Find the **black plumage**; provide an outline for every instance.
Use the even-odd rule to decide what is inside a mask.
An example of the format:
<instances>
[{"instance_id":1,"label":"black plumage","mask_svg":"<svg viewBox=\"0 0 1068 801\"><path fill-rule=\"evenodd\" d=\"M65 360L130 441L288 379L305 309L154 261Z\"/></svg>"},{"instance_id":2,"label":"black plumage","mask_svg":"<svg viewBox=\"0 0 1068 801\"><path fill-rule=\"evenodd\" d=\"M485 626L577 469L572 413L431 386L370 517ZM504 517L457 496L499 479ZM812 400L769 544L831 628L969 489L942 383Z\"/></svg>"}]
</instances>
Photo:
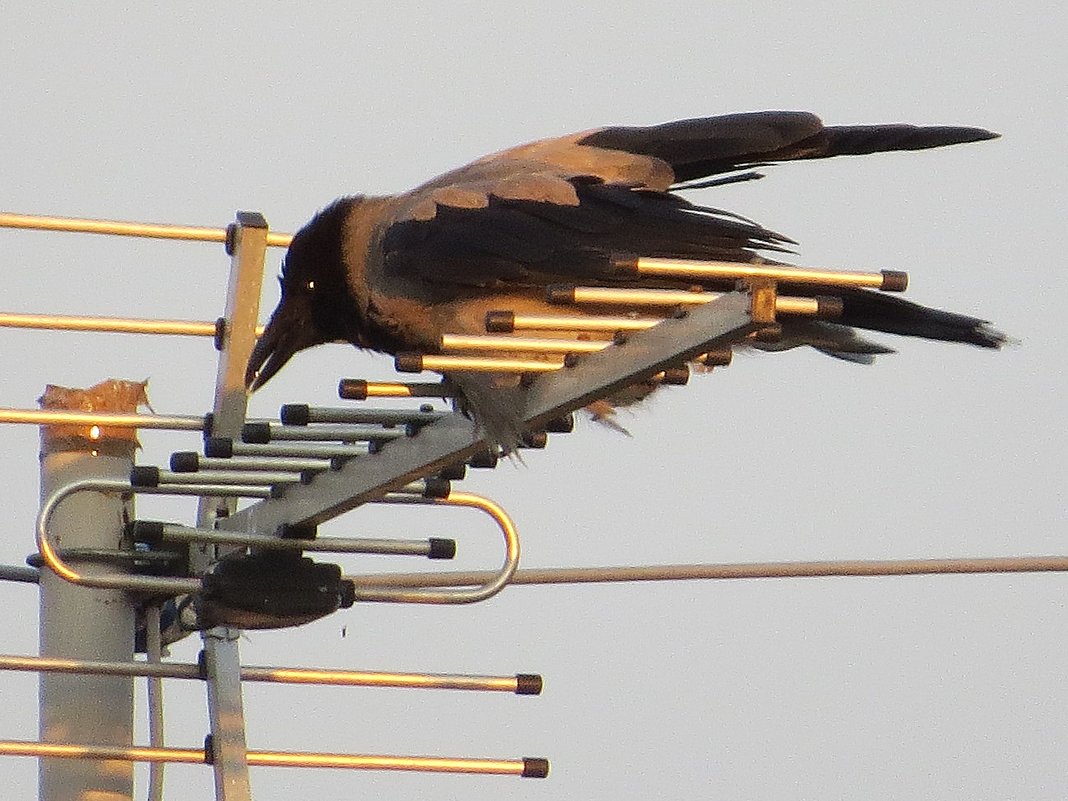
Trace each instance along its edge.
<instances>
[{"instance_id":1,"label":"black plumage","mask_svg":"<svg viewBox=\"0 0 1068 801\"><path fill-rule=\"evenodd\" d=\"M287 253L282 278L282 298L250 359L246 379L252 389L264 385L297 350L337 339L381 351L417 350L434 353L442 333L482 333L485 311L504 308L530 312L560 311L546 304L544 287L563 282L671 287L682 283L621 276L614 263L620 254L758 263L790 250L791 240L750 220L719 209L695 204L675 193L680 188L721 185L757 177L751 170L774 162L928 148L993 138L997 135L979 128L894 125L824 127L814 114L772 111L679 121L648 127L611 127L522 145L484 158L402 194L385 197L350 196L334 202L297 233ZM843 314L836 322L783 319L783 339L769 350L808 344L841 359L864 362L890 349L856 334L856 328L998 348L1006 339L978 318L932 309L879 292L828 288L816 290L842 298ZM493 378L464 374L452 376L493 438L507 442L518 432L518 423Z\"/></svg>"}]
</instances>

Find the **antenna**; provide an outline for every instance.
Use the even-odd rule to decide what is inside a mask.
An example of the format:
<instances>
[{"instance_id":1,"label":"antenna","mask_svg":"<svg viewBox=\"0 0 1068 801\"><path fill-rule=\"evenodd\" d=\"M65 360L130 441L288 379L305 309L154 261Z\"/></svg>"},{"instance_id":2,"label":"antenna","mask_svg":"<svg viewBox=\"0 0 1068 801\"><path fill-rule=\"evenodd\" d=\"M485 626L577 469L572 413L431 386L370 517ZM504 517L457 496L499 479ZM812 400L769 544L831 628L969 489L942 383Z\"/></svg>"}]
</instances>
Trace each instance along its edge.
<instances>
[{"instance_id":1,"label":"antenna","mask_svg":"<svg viewBox=\"0 0 1068 801\"><path fill-rule=\"evenodd\" d=\"M213 337L219 353L214 408L203 415L146 415L124 410L0 409L0 422L40 425L45 439L35 567L0 566L0 579L41 584L42 655L0 657L0 669L41 672L42 742L0 741L0 754L41 757L41 799L58 801L90 789L130 797L133 773L115 768L122 761L205 763L212 766L217 800L250 800L249 765L546 776L550 765L545 758L500 759L265 751L247 749L242 699L243 681L540 694L543 680L532 672L507 676L399 673L242 666L239 651L239 630L299 625L361 602L465 605L485 600L513 584L1068 570L1068 557L520 569L520 534L501 504L454 488L472 468L493 468L501 454L464 415L423 406L388 408L283 406L277 420L247 420L244 369L258 331L258 302L266 247L287 245L288 235L270 233L261 214L240 213L228 230L0 214L0 226L224 242L232 261L224 316L213 322L0 313L0 326ZM515 373L528 447L544 447L549 434L571 431L573 412L637 384L686 383L689 363L717 369L730 364L731 347L749 338L774 340L781 314L834 319L842 306L819 289L851 286L899 293L907 287L907 275L627 257L614 265L621 275L726 281L725 292L551 286L547 296L562 314L532 316L501 308L487 314L484 335L445 334L436 353L399 354L394 365L400 373L462 369ZM495 571L343 574L337 565L316 561L307 554L354 553L450 559L458 543L432 536L395 539L319 536L319 525L370 504L465 508L489 517L503 538L503 560ZM209 732L203 747L164 747L159 693L150 691L150 744L132 745L132 677L148 678L150 690L162 679L204 681L209 703ZM134 464L133 434L141 427L201 433L204 451L177 451L166 467ZM451 398L449 382L341 380L341 400ZM185 626L202 631L203 649L197 663L161 662L160 605L169 603ZM142 519L134 511L138 495L196 496L199 508L192 524ZM134 619L144 606L150 662L133 662ZM811 287L811 296L777 294L782 280L796 293ZM161 793L162 772L153 770L152 795Z\"/></svg>"}]
</instances>

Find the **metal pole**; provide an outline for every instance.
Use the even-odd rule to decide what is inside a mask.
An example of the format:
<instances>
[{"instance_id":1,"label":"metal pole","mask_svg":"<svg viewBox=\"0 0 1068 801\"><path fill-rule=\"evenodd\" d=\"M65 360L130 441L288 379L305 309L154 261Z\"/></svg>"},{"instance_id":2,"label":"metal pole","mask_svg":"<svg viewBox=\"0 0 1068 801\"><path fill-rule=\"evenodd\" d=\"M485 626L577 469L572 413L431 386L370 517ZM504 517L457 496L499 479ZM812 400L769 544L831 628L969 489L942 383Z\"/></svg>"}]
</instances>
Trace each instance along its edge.
<instances>
[{"instance_id":1,"label":"metal pole","mask_svg":"<svg viewBox=\"0 0 1068 801\"><path fill-rule=\"evenodd\" d=\"M77 587L46 569L40 571L40 652L41 656L121 662L133 660L135 620L131 598L121 590ZM132 743L133 715L133 683L129 677L42 674L39 683L39 739L52 743L88 741L116 747L129 747ZM98 440L86 429L81 437L76 430L59 426L41 428L41 500L72 481L90 478L125 478L129 474L136 444L132 430L97 430ZM41 758L39 765L39 798L43 801L82 801L95 796L115 801L133 798L133 772L130 763L103 758L84 760ZM70 499L53 517L51 532L58 549L116 549L123 548L123 521L132 517L131 503L116 495L88 491ZM87 562L78 566L83 573L115 572L118 567Z\"/></svg>"},{"instance_id":2,"label":"metal pole","mask_svg":"<svg viewBox=\"0 0 1068 801\"><path fill-rule=\"evenodd\" d=\"M238 439L245 417L247 398L244 381L245 368L256 339L256 326L268 235L267 223L260 214L240 212L227 240L231 263L225 317L226 323L222 339L213 409L213 435ZM203 633L213 765L217 801L251 801L240 672L239 629L216 627ZM217 518L236 511L236 498L202 497L198 505L197 525L203 528L212 528ZM204 544L196 553L197 567L204 568L214 559L216 546Z\"/></svg>"}]
</instances>

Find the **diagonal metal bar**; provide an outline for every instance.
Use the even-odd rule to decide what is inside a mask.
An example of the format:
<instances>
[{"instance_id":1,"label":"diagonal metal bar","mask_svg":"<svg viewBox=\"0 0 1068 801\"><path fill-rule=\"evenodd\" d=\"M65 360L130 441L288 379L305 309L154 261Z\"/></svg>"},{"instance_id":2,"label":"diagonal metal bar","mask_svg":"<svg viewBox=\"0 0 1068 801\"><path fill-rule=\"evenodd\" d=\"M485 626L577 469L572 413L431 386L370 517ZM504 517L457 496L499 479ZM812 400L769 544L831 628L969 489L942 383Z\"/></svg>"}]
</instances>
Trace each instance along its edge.
<instances>
[{"instance_id":1,"label":"diagonal metal bar","mask_svg":"<svg viewBox=\"0 0 1068 801\"><path fill-rule=\"evenodd\" d=\"M630 337L624 345L581 357L575 367L541 376L518 397L525 407L523 419L533 428L702 353L735 342L763 326L751 320L749 294L735 291L720 299ZM416 437L394 441L372 456L351 460L342 469L321 475L309 485L288 487L282 498L263 500L218 523L223 529L273 533L280 525L300 523L319 524L397 488L417 478L432 474L485 448L481 432L470 421L457 413L423 428Z\"/></svg>"}]
</instances>

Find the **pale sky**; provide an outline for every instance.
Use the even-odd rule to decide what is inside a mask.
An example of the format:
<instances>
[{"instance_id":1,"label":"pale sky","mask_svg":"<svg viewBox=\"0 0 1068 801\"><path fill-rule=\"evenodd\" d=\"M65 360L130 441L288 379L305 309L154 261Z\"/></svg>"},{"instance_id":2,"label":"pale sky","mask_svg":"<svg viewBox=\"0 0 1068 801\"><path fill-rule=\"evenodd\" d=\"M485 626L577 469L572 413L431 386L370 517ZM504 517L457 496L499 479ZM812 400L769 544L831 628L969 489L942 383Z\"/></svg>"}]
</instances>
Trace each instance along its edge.
<instances>
[{"instance_id":1,"label":"pale sky","mask_svg":"<svg viewBox=\"0 0 1068 801\"><path fill-rule=\"evenodd\" d=\"M1063 265L1068 136L1063 38L1068 15L1060 3L758 3L438 4L258 4L230 11L207 4L163 11L107 4L6 9L0 65L0 210L222 226L240 209L260 210L276 230L293 231L339 194L397 192L485 153L527 140L594 127L768 108L811 109L830 123L973 124L1002 132L1003 139L957 148L771 167L765 181L704 191L694 199L748 216L799 241L798 264L847 269L908 269L911 299L990 319L1022 343L1001 353L884 337L901 351L865 369L809 353L739 355L732 367L663 394L623 420L631 439L586 423L518 466L477 473L459 488L492 496L511 512L523 537L525 566L1063 554L1066 514L1062 300L1068 292ZM763 798L1060 799L1068 782L1068 668L1064 574L1041 575L779 580L508 589L494 600L466 609L364 605L298 630L248 634L241 644L245 663L408 671L543 674L542 697L254 685L245 692L251 748L552 759L549 780L254 769L256 801L301 797L486 799ZM228 262L220 246L0 230L4 310L214 320L223 308ZM85 387L105 378L150 379L149 396L161 414L200 414L210 406L216 354L207 341L0 330L4 407L31 407L47 383ZM299 355L252 403L252 415L269 416L285 401L334 406L338 377L391 377L390 361L330 345ZM423 516L391 508L359 510L326 526L326 534L458 537L461 568L495 566L499 547L489 527L464 515ZM37 431L7 426L0 462L8 524L0 562L20 565L30 551L37 504ZM36 739L36 676L0 674L0 739ZM167 744L196 748L207 731L203 686L167 683ZM0 652L36 652L36 590L0 584L7 620ZM168 801L211 798L210 768L168 766ZM197 448L195 435L144 432L141 464L164 464L171 451ZM36 796L34 760L1 759L6 798ZM140 498L139 517L193 522L193 502ZM412 562L341 559L349 571L410 570ZM274 308L280 251L270 252L263 306ZM195 636L173 646L172 659L190 662L200 647ZM139 706L138 742L148 739Z\"/></svg>"}]
</instances>

